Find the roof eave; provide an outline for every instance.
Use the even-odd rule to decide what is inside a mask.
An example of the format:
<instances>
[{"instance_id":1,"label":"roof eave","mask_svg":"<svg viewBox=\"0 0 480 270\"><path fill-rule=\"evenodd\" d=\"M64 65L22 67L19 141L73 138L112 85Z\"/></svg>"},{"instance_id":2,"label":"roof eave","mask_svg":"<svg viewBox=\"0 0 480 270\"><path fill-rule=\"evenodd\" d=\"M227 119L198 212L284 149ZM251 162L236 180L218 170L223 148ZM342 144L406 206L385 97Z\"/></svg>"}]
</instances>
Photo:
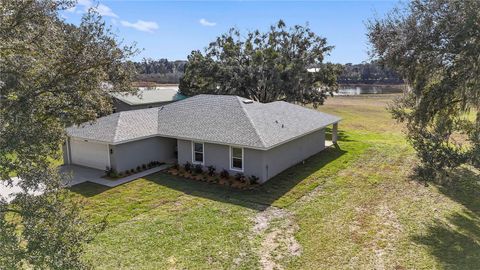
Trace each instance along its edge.
<instances>
[{"instance_id":1,"label":"roof eave","mask_svg":"<svg viewBox=\"0 0 480 270\"><path fill-rule=\"evenodd\" d=\"M329 123L321 127L317 128L305 133L303 133L288 139L277 143L269 146L264 149L265 150L269 150L294 140L302 137L313 133L323 129L330 125L335 124L341 121L342 120L341 118L337 120Z\"/></svg>"},{"instance_id":2,"label":"roof eave","mask_svg":"<svg viewBox=\"0 0 480 270\"><path fill-rule=\"evenodd\" d=\"M225 145L242 148L246 148L265 151L269 150L304 136L315 132L323 129L329 125L337 123L343 119L339 119L321 127L317 128L305 133L303 133L288 139L269 146L256 146L240 144L229 143L216 141L206 140L199 138L186 137L172 136L159 134L155 134L146 136L138 137L132 139L117 141L104 141L93 139L86 138L72 135L67 135L70 137L104 144L117 145L137 141L150 138L156 137L160 137L191 141L198 141L207 143Z\"/></svg>"}]
</instances>

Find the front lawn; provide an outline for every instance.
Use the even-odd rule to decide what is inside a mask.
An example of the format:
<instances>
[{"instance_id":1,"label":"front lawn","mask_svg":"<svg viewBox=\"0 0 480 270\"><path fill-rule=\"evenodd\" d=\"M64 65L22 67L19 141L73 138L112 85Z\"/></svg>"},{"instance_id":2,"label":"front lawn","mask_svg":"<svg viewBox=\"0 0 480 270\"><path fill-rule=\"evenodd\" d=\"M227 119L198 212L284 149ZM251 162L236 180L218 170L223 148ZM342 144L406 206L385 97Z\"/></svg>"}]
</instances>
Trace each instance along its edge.
<instances>
[{"instance_id":1,"label":"front lawn","mask_svg":"<svg viewBox=\"0 0 480 270\"><path fill-rule=\"evenodd\" d=\"M453 176L458 180L448 187L430 185L426 187L411 177L411 169L416 161L414 154L401 135L401 128L392 121L384 108L392 95L361 97L346 97L330 99L320 110L342 116L339 148L331 148L284 172L256 190L244 191L158 173L115 188L108 189L94 184L83 184L73 187L72 191L86 203L84 213L94 222L106 217L110 225L88 248L87 258L99 269L257 269L274 267L294 269L475 269L480 263L480 212L479 175L465 167Z\"/></svg>"}]
</instances>

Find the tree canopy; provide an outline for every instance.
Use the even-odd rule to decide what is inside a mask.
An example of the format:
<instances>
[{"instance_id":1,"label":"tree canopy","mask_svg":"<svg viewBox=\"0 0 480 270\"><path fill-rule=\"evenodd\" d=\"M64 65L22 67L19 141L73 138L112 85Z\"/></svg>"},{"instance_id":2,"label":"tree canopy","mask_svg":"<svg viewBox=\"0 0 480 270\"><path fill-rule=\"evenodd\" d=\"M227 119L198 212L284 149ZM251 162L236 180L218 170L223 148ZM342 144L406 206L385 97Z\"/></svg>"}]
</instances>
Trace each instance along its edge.
<instances>
[{"instance_id":1,"label":"tree canopy","mask_svg":"<svg viewBox=\"0 0 480 270\"><path fill-rule=\"evenodd\" d=\"M391 106L391 111L396 119L406 124L408 138L416 150L423 164L419 172L426 178L434 176L444 176L446 171L466 163L480 168L480 1L418 0L414 0L406 6L398 8L383 19L374 19L368 24L369 32L368 36L373 46L373 52L382 62L402 75L411 90L400 100Z\"/></svg>"},{"instance_id":2,"label":"tree canopy","mask_svg":"<svg viewBox=\"0 0 480 270\"><path fill-rule=\"evenodd\" d=\"M402 78L395 72L391 69L383 66L376 61L369 62L371 63L366 62L359 64L354 64L348 63L343 66L343 72L339 75L337 80L339 84L402 84L403 82Z\"/></svg>"},{"instance_id":3,"label":"tree canopy","mask_svg":"<svg viewBox=\"0 0 480 270\"><path fill-rule=\"evenodd\" d=\"M135 52L129 47L121 48L119 43L106 27L101 17L92 8L85 14L79 26L65 23L58 12L70 7L75 3L68 0L1 0L0 5L0 178L2 183L12 183L12 175L18 175L21 191L10 204L0 197L0 265L10 268L65 269L75 269L87 267L81 256L83 244L91 238L94 228L87 226L78 215L78 204L70 199L62 184L66 176L60 174L52 165L51 159L59 159L59 147L65 140L65 127L93 120L111 111L109 91L130 91L130 82L133 77L132 68L125 61ZM34 196L29 192L44 189L43 195Z\"/></svg>"},{"instance_id":4,"label":"tree canopy","mask_svg":"<svg viewBox=\"0 0 480 270\"><path fill-rule=\"evenodd\" d=\"M282 100L295 103L311 103L315 106L321 104L327 96L337 89L336 77L341 71L341 66L323 62L325 56L334 48L328 45L326 39L318 36L307 26L296 25L288 29L283 21L279 21L276 25L271 26L268 32L251 31L243 35L236 29L232 29L209 44L204 53L195 50L189 55L184 77L180 81L179 90L187 96L204 93L217 94L237 95L263 102ZM315 72L308 72L308 68L317 67Z\"/></svg>"}]
</instances>

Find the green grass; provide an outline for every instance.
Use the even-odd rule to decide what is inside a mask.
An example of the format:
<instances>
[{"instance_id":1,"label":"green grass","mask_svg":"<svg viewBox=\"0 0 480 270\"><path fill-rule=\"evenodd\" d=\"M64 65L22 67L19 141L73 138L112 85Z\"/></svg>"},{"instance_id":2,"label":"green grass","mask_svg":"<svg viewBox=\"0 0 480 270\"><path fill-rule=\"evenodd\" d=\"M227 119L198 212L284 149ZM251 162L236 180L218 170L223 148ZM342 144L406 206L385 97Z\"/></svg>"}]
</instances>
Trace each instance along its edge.
<instances>
[{"instance_id":1,"label":"green grass","mask_svg":"<svg viewBox=\"0 0 480 270\"><path fill-rule=\"evenodd\" d=\"M297 229L294 235L303 250L298 257L287 256L277 259L287 269L476 269L480 263L480 186L478 173L464 167L452 176L453 180L449 186L424 185L412 178L411 169L417 162L413 151L403 138L400 127L393 122L385 108L392 95L330 99L320 110L342 116L339 147L331 148L280 174L256 190L240 191L216 185L193 181L159 173L111 189L92 184L82 184L71 189L85 202L84 214L94 223L106 216L110 226L87 246L87 257L99 269L260 269L261 250L266 240L265 235L253 235L252 230L255 216L269 206L279 207L290 214ZM272 223L267 232L275 231L275 226L281 226L281 220Z\"/></svg>"}]
</instances>

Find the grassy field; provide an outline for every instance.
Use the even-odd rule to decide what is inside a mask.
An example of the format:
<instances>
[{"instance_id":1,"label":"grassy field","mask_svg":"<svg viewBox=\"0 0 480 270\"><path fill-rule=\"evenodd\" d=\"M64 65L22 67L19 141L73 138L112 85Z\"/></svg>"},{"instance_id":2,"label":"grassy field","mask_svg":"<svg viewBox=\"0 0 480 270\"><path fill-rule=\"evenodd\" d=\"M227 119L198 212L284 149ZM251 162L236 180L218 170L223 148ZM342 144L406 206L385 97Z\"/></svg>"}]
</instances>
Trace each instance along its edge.
<instances>
[{"instance_id":1,"label":"grassy field","mask_svg":"<svg viewBox=\"0 0 480 270\"><path fill-rule=\"evenodd\" d=\"M410 171L416 162L414 153L404 140L400 127L393 122L385 108L392 95L361 97L337 97L329 100L319 110L339 115L344 118L340 125L340 140L338 148L330 148L272 179L256 191L238 191L216 185L192 181L160 173L111 189L91 184L82 184L71 189L86 203L84 213L94 222L106 216L110 226L88 247L87 258L99 269L372 269L477 269L480 264L480 174L464 167L451 177L455 180L447 186L424 185L415 180Z\"/></svg>"}]
</instances>

